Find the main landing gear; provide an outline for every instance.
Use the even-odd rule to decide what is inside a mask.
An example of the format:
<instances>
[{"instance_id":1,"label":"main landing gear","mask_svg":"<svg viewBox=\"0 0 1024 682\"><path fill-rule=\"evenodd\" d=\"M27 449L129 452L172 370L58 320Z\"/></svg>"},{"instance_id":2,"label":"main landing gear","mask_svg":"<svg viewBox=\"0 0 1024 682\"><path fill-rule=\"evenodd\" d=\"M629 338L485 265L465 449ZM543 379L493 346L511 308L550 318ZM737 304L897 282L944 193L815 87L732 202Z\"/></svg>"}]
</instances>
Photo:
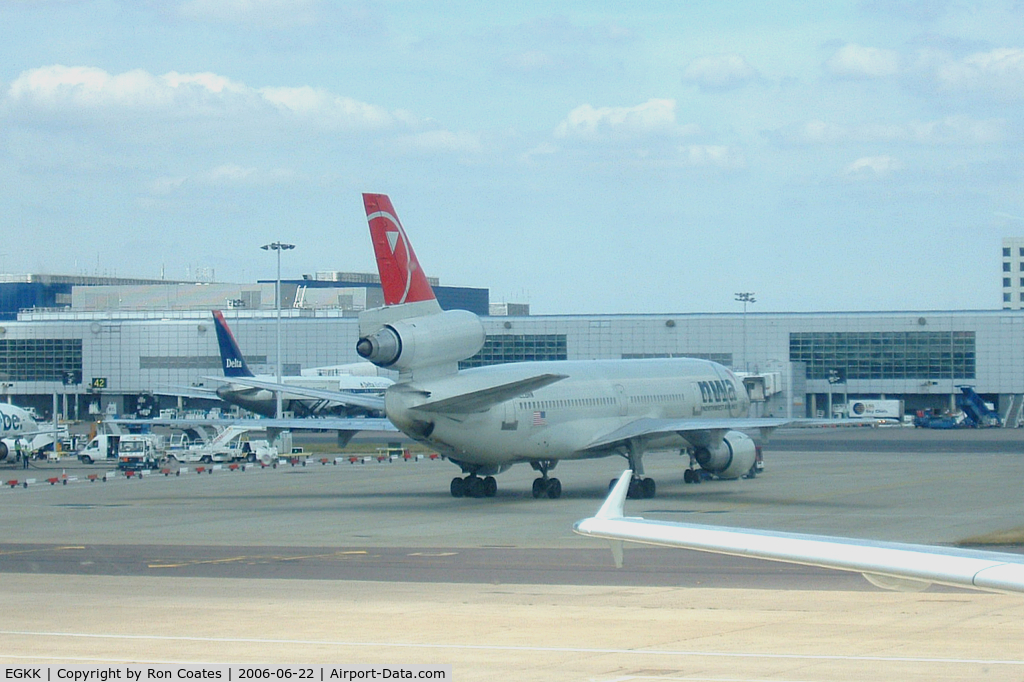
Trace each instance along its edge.
<instances>
[{"instance_id":1,"label":"main landing gear","mask_svg":"<svg viewBox=\"0 0 1024 682\"><path fill-rule=\"evenodd\" d=\"M626 444L626 455L630 469L634 473L626 496L630 499L647 499L654 498L656 494L656 484L654 479L643 477L644 472L642 459L644 451L642 442L638 439L630 439ZM619 480L617 478L611 480L609 484L609 492Z\"/></svg>"},{"instance_id":2,"label":"main landing gear","mask_svg":"<svg viewBox=\"0 0 1024 682\"><path fill-rule=\"evenodd\" d=\"M561 496L562 488L559 479L548 476L548 471L554 468L558 461L539 461L530 463L532 467L541 473L541 478L535 479L532 488L532 493L534 498L540 498L546 496L551 499L557 499Z\"/></svg>"},{"instance_id":3,"label":"main landing gear","mask_svg":"<svg viewBox=\"0 0 1024 682\"><path fill-rule=\"evenodd\" d=\"M452 479L450 487L451 496L456 498L467 497L475 498L492 497L496 496L497 488L496 479L492 476L480 477L475 474L471 474L465 477L456 477Z\"/></svg>"},{"instance_id":4,"label":"main landing gear","mask_svg":"<svg viewBox=\"0 0 1024 682\"><path fill-rule=\"evenodd\" d=\"M627 495L628 499L647 499L654 498L656 494L656 484L654 479L634 476L630 483ZM610 480L608 488L610 492L618 482L619 478L614 478Z\"/></svg>"}]
</instances>

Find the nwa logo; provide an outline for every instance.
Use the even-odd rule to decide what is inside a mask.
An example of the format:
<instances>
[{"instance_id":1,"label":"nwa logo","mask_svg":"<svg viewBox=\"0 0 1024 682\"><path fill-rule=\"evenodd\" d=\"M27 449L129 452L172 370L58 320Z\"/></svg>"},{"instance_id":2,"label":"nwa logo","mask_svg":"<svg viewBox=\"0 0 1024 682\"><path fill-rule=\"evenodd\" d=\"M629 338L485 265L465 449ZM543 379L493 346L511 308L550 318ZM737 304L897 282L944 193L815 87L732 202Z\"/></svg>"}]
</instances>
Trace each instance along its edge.
<instances>
[{"instance_id":1,"label":"nwa logo","mask_svg":"<svg viewBox=\"0 0 1024 682\"><path fill-rule=\"evenodd\" d=\"M717 381L701 381L697 382L699 388L701 392L702 401L706 404L711 403L732 403L737 401L737 394L734 386L732 382L716 380Z\"/></svg>"},{"instance_id":2,"label":"nwa logo","mask_svg":"<svg viewBox=\"0 0 1024 682\"><path fill-rule=\"evenodd\" d=\"M240 369L244 366L242 360L239 359L229 358L225 358L225 369Z\"/></svg>"},{"instance_id":3,"label":"nwa logo","mask_svg":"<svg viewBox=\"0 0 1024 682\"><path fill-rule=\"evenodd\" d=\"M22 428L22 421L20 417L16 415L10 415L5 413L0 416L1 417L0 422L4 431L20 431Z\"/></svg>"}]
</instances>

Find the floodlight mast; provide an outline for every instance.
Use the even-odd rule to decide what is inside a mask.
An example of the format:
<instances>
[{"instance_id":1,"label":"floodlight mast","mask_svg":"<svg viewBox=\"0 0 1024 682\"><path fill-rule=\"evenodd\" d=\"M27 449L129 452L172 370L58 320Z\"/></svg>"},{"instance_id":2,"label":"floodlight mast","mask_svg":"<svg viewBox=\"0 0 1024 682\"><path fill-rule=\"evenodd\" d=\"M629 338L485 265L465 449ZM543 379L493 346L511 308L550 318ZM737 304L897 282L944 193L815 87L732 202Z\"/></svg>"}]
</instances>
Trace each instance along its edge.
<instances>
[{"instance_id":1,"label":"floodlight mast","mask_svg":"<svg viewBox=\"0 0 1024 682\"><path fill-rule=\"evenodd\" d=\"M276 380L278 384L283 383L282 376L281 307L281 251L294 249L295 245L277 241L260 247L264 250L271 250L276 251L277 271L275 287L276 333ZM280 389L276 393L276 406L275 415L277 419L281 419L283 411L283 397Z\"/></svg>"}]
</instances>

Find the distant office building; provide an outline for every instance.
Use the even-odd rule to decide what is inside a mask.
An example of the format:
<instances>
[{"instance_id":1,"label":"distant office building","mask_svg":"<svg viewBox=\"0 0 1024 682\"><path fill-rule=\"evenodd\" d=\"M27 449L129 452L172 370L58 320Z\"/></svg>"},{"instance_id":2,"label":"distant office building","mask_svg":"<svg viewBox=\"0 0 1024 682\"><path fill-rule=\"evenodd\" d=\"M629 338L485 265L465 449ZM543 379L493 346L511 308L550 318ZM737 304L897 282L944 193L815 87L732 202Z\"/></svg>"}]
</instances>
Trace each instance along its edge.
<instances>
[{"instance_id":1,"label":"distant office building","mask_svg":"<svg viewBox=\"0 0 1024 682\"><path fill-rule=\"evenodd\" d=\"M489 306L489 315L495 317L500 316L504 317L513 316L530 316L530 304L502 302L504 303L491 303Z\"/></svg>"},{"instance_id":2,"label":"distant office building","mask_svg":"<svg viewBox=\"0 0 1024 682\"><path fill-rule=\"evenodd\" d=\"M30 274L0 274L0 320L16 320L19 311L30 309L64 309L72 307L72 295L73 287L83 287L117 285L134 285L145 284L165 286L179 282L155 279L66 275Z\"/></svg>"},{"instance_id":3,"label":"distant office building","mask_svg":"<svg viewBox=\"0 0 1024 682\"><path fill-rule=\"evenodd\" d=\"M1024 409L1024 311L992 310L988 311L904 311L860 313L713 313L697 314L492 316L483 318L487 341L479 354L460 364L465 367L520 361L700 357L759 374L778 374L777 394L759 407L761 416L818 416L851 399L903 399L908 414L918 409L950 407L960 385L971 385L1011 423L1018 423ZM210 310L156 310L124 311L27 311L15 321L0 323L0 397L48 411L54 393L66 395L72 415L112 409L128 413L140 394L160 391L162 387L202 384L221 367ZM314 367L357 362L358 319L350 312L339 308L288 308L283 311L282 364L287 375ZM276 362L276 312L265 305L260 309L235 308L224 312L255 373L271 373ZM176 402L170 397L162 399L162 407Z\"/></svg>"},{"instance_id":4,"label":"distant office building","mask_svg":"<svg viewBox=\"0 0 1024 682\"><path fill-rule=\"evenodd\" d=\"M1003 298L1002 309L1017 310L1024 309L1024 237L1004 237L1002 241L1002 292Z\"/></svg>"},{"instance_id":5,"label":"distant office building","mask_svg":"<svg viewBox=\"0 0 1024 682\"><path fill-rule=\"evenodd\" d=\"M317 289L339 289L339 306L327 306L344 308L344 300L351 292L341 290L364 290L363 294L357 295L353 302L353 310L357 312L363 308L359 301L365 301L365 307L370 308L383 305L383 296L378 273L357 273L330 271L317 271L315 276L305 275L299 280L282 280L282 292L283 304L287 307L291 306L290 300L300 302L310 302L323 299L324 295L316 293ZM489 312L489 290L485 288L442 286L437 278L428 277L428 281L433 289L439 304L445 310L456 309L467 310L481 316L487 316ZM260 280L259 284L273 284L275 280ZM293 293L289 298L287 286ZM327 300L331 299L332 294L327 294Z\"/></svg>"}]
</instances>

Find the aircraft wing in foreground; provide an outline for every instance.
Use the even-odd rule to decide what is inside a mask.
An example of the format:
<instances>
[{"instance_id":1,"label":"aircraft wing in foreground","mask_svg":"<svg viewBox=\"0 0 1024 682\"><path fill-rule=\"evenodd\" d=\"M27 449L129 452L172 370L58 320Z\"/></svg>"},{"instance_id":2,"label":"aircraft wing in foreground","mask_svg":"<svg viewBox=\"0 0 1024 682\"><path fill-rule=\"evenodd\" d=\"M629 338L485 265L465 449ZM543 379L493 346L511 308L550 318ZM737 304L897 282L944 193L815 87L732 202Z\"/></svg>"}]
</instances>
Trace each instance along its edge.
<instances>
[{"instance_id":1,"label":"aircraft wing in foreground","mask_svg":"<svg viewBox=\"0 0 1024 682\"><path fill-rule=\"evenodd\" d=\"M610 540L616 565L622 566L622 541L673 547L857 572L878 587L903 591L919 591L936 584L1000 592L1024 593L1024 555L923 545L885 542L649 520L624 516L624 505L633 472L626 470L596 515L577 522L573 529L578 534Z\"/></svg>"}]
</instances>

